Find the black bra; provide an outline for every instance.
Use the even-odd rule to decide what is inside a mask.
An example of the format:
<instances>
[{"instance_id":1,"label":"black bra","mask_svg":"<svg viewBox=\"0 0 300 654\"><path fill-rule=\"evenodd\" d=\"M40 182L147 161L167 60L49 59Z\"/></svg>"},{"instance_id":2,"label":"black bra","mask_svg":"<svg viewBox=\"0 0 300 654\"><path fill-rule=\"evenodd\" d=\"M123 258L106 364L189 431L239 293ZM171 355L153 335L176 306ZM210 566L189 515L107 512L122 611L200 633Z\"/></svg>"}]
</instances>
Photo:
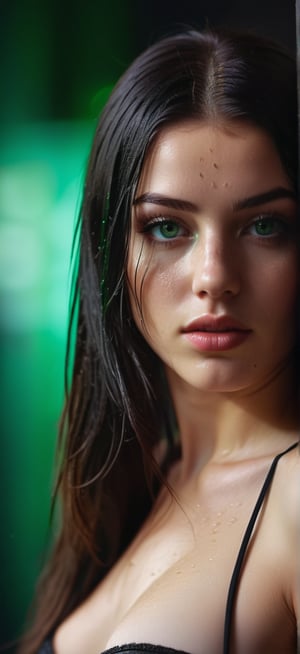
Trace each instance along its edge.
<instances>
[{"instance_id":1,"label":"black bra","mask_svg":"<svg viewBox=\"0 0 300 654\"><path fill-rule=\"evenodd\" d=\"M126 645L116 646L104 651L100 654L188 654L186 651L180 650L163 646L150 644L144 643L146 644L141 643L135 644L136 643L131 643Z\"/></svg>"},{"instance_id":2,"label":"black bra","mask_svg":"<svg viewBox=\"0 0 300 654\"><path fill-rule=\"evenodd\" d=\"M232 621L235 602L235 598L242 566L249 542L258 516L263 503L271 484L275 471L279 459L293 449L297 447L298 441L276 456L273 460L265 479L243 537L232 575L227 597L224 626L224 637L222 654L229 654ZM190 654L181 650L158 645L144 643L132 643L119 646L115 646L104 651L100 654ZM42 645L37 654L54 654L51 641L47 640Z\"/></svg>"}]
</instances>

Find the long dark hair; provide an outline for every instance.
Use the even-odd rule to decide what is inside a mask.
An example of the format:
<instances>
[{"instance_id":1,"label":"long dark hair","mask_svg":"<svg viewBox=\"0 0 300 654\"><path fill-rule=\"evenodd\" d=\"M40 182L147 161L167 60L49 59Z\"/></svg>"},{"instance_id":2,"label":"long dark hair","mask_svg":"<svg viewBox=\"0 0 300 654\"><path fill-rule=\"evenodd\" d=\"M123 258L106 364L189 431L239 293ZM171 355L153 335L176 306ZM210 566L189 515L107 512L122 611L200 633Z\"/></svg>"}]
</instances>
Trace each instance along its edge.
<instances>
[{"instance_id":1,"label":"long dark hair","mask_svg":"<svg viewBox=\"0 0 300 654\"><path fill-rule=\"evenodd\" d=\"M67 357L67 371L71 370L60 438L61 464L57 487L61 497L61 527L53 552L41 582L34 625L29 638L24 640L22 652L33 653L41 642L91 591L107 572L133 537L150 509L165 469L175 452L176 440L172 410L161 364L133 323L126 281L126 269L132 199L149 145L164 126L190 118L213 121L219 118L251 122L267 131L275 144L288 175L296 186L297 162L297 141L296 72L293 58L272 42L247 34L190 31L165 38L138 57L117 84L100 118L90 157L76 237L78 252L74 266L74 283ZM156 460L155 449L164 443L165 454L160 465Z\"/></svg>"}]
</instances>

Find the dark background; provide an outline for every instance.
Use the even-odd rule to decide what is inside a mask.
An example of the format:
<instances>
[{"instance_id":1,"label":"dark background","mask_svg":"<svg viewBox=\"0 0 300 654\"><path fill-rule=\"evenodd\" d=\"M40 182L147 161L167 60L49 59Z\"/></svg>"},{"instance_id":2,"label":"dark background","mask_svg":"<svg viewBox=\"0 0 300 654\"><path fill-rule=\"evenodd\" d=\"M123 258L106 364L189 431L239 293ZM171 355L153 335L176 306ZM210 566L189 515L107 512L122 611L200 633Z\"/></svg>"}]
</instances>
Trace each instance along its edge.
<instances>
[{"instance_id":1,"label":"dark background","mask_svg":"<svg viewBox=\"0 0 300 654\"><path fill-rule=\"evenodd\" d=\"M201 28L208 24L248 28L279 40L291 48L295 49L295 0L162 0L100 0L96 1L56 0L22 0L7 2L2 2L0 9L0 52L2 65L1 86L1 113L6 120L45 120L80 119L90 117L90 100L100 87L115 80L135 56L154 40L176 26L189 25Z\"/></svg>"},{"instance_id":2,"label":"dark background","mask_svg":"<svg viewBox=\"0 0 300 654\"><path fill-rule=\"evenodd\" d=\"M0 466L1 528L1 584L0 607L1 644L20 633L49 536L48 521L51 488L53 480L53 451L63 394L62 376L67 312L67 280L71 237L84 165L96 117L112 86L134 57L158 37L183 26L202 28L207 25L248 28L280 41L295 51L295 9L293 0L221 0L176 1L101 0L97 2L68 0L2 0L0 7L0 113L1 117L0 192L0 286L1 313L0 323L2 426Z\"/></svg>"}]
</instances>

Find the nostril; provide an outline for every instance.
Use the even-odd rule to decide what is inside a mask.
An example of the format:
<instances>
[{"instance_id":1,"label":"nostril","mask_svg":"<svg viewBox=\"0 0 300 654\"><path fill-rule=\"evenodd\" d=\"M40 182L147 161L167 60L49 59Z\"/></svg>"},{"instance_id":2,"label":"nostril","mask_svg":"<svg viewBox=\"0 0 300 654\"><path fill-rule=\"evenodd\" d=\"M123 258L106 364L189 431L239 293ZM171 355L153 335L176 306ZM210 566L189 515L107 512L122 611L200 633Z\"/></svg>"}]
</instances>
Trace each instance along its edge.
<instances>
[{"instance_id":1,"label":"nostril","mask_svg":"<svg viewBox=\"0 0 300 654\"><path fill-rule=\"evenodd\" d=\"M199 297L203 298L207 296L214 298L217 298L221 296L226 295L230 296L235 295L237 291L236 291L229 289L203 289L200 291L196 292L196 293Z\"/></svg>"}]
</instances>

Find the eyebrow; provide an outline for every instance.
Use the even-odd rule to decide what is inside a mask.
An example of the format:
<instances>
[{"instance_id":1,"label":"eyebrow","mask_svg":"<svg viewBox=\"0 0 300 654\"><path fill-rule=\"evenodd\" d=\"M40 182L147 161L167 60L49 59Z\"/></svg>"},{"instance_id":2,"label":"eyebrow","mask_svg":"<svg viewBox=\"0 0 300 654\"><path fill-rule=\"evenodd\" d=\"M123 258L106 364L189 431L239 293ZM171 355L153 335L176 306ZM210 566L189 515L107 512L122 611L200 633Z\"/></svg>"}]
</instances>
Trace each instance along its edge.
<instances>
[{"instance_id":1,"label":"eyebrow","mask_svg":"<svg viewBox=\"0 0 300 654\"><path fill-rule=\"evenodd\" d=\"M189 201L170 197L156 193L145 193L140 196L134 199L133 205L137 205L147 203L170 207L170 208L187 211L197 211L198 208L197 205Z\"/></svg>"},{"instance_id":2,"label":"eyebrow","mask_svg":"<svg viewBox=\"0 0 300 654\"><path fill-rule=\"evenodd\" d=\"M288 198L296 201L296 194L294 191L284 187L276 187L274 188L262 193L239 200L233 203L233 211L239 211L243 209L252 208L279 199ZM187 200L173 198L157 193L145 193L134 199L133 204L134 206L146 203L155 204L161 206L166 206L173 209L194 212L198 210L197 205Z\"/></svg>"},{"instance_id":3,"label":"eyebrow","mask_svg":"<svg viewBox=\"0 0 300 654\"><path fill-rule=\"evenodd\" d=\"M288 198L296 201L297 197L295 192L293 190L283 187L276 187L265 192L239 200L233 204L233 210L238 211L244 209L251 208L279 199Z\"/></svg>"}]
</instances>

